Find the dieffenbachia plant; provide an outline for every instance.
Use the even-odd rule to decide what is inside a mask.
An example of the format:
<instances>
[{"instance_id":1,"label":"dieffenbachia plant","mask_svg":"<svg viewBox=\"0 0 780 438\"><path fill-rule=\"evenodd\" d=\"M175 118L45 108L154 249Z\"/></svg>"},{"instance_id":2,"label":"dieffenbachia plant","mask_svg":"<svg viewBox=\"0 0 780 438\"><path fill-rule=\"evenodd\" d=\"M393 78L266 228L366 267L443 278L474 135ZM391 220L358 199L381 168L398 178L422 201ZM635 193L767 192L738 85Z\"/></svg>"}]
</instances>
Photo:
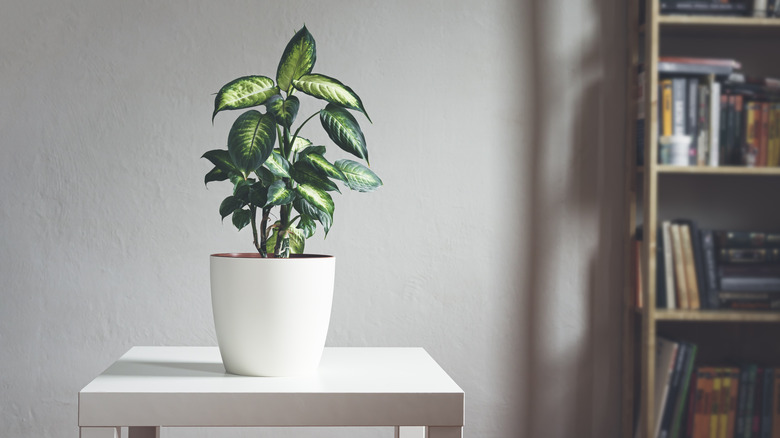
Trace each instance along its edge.
<instances>
[{"instance_id":1,"label":"dieffenbachia plant","mask_svg":"<svg viewBox=\"0 0 780 438\"><path fill-rule=\"evenodd\" d=\"M312 72L316 59L315 40L304 26L287 44L277 68L276 81L264 76L247 76L236 79L223 86L217 94L212 119L221 111L265 106L265 113L252 109L241 114L234 122L228 135L227 149L208 150L204 155L215 166L205 175L205 182L231 180L234 193L224 199L218 209L223 219L232 215L232 222L239 230L251 224L254 245L263 258L273 253L276 257L286 258L292 253L302 253L306 239L313 235L318 221L327 235L333 221L334 203L329 191L340 191L335 181L339 181L351 190L369 192L381 187L382 181L372 170L357 161L342 159L332 163L324 157L326 146L315 145L299 135L301 128L316 116L332 141L342 149L369 163L365 139L358 123L349 110L361 112L370 121L362 102L353 90L336 79ZM294 124L300 104L296 91L326 101L326 106L306 119L294 129Z\"/></svg>"}]
</instances>

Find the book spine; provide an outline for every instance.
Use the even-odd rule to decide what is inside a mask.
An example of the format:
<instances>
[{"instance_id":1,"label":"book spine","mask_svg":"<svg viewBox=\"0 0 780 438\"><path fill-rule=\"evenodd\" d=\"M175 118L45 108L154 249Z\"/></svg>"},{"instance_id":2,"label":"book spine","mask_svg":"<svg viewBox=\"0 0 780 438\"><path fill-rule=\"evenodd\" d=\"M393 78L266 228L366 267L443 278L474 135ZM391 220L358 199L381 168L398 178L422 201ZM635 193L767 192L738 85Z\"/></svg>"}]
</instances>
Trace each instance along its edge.
<instances>
[{"instance_id":1,"label":"book spine","mask_svg":"<svg viewBox=\"0 0 780 438\"><path fill-rule=\"evenodd\" d=\"M729 368L730 378L731 376L730 401L726 432L726 436L730 438L734 437L735 424L736 420L738 397L740 385L740 370L737 368Z\"/></svg>"},{"instance_id":2,"label":"book spine","mask_svg":"<svg viewBox=\"0 0 780 438\"><path fill-rule=\"evenodd\" d=\"M664 266L667 301L667 308L672 309L678 308L675 285L674 271L673 250L671 236L671 225L670 221L662 221L662 229L664 253Z\"/></svg>"},{"instance_id":3,"label":"book spine","mask_svg":"<svg viewBox=\"0 0 780 438\"><path fill-rule=\"evenodd\" d=\"M772 400L773 412L773 417L772 438L780 438L780 368L775 368L774 375L774 383L773 381L775 395Z\"/></svg>"},{"instance_id":4,"label":"book spine","mask_svg":"<svg viewBox=\"0 0 780 438\"><path fill-rule=\"evenodd\" d=\"M714 80L714 75L708 76L708 82L710 90L709 121L710 121L709 130L709 166L718 166L720 161L719 152L720 113L720 101L721 87L720 83Z\"/></svg>"},{"instance_id":5,"label":"book spine","mask_svg":"<svg viewBox=\"0 0 780 438\"><path fill-rule=\"evenodd\" d=\"M707 164L708 160L708 155L707 155L709 140L709 87L700 83L698 95L699 104L698 115L699 119L698 124L699 128L699 132L697 140L698 147L697 156L698 161L697 164L703 166Z\"/></svg>"},{"instance_id":6,"label":"book spine","mask_svg":"<svg viewBox=\"0 0 780 438\"><path fill-rule=\"evenodd\" d=\"M757 133L759 148L759 157L757 165L763 167L767 166L768 160L768 130L769 108L769 104L763 101L760 105L760 109Z\"/></svg>"},{"instance_id":7,"label":"book spine","mask_svg":"<svg viewBox=\"0 0 780 438\"><path fill-rule=\"evenodd\" d=\"M743 438L752 438L753 419L755 400L757 369L756 365L751 365L749 370L748 381L748 387L746 397L746 404L744 416L744 421Z\"/></svg>"},{"instance_id":8,"label":"book spine","mask_svg":"<svg viewBox=\"0 0 780 438\"><path fill-rule=\"evenodd\" d=\"M674 251L675 275L678 308L683 309L690 309L687 281L683 255L682 240L680 230L680 226L677 224L671 224L671 230L672 242Z\"/></svg>"},{"instance_id":9,"label":"book spine","mask_svg":"<svg viewBox=\"0 0 780 438\"><path fill-rule=\"evenodd\" d=\"M693 368L698 348L696 344L687 344L686 349L687 353L685 366L683 371L680 389L675 403L674 412L670 434L670 438L679 438L683 436L684 426L684 421L692 380Z\"/></svg>"},{"instance_id":10,"label":"book spine","mask_svg":"<svg viewBox=\"0 0 780 438\"><path fill-rule=\"evenodd\" d=\"M660 129L659 136L670 136L673 134L672 111L673 100L672 99L672 79L664 79L659 82L659 89L661 106L659 106L661 113L659 128Z\"/></svg>"},{"instance_id":11,"label":"book spine","mask_svg":"<svg viewBox=\"0 0 780 438\"><path fill-rule=\"evenodd\" d=\"M736 96L732 94L726 94L722 102L726 101L726 105L724 113L724 120L721 126L722 131L721 142L721 162L726 165L733 164L731 161L731 156L733 155L734 143L734 135L736 111L735 109L736 103Z\"/></svg>"},{"instance_id":12,"label":"book spine","mask_svg":"<svg viewBox=\"0 0 780 438\"><path fill-rule=\"evenodd\" d=\"M722 372L720 368L715 368L713 371L713 381L712 388L710 417L709 430L709 438L718 438L718 429L720 421L720 414L722 399L721 401L722 391Z\"/></svg>"},{"instance_id":13,"label":"book spine","mask_svg":"<svg viewBox=\"0 0 780 438\"><path fill-rule=\"evenodd\" d=\"M672 373L667 400L663 408L663 412L661 424L660 435L661 438L668 438L670 435L674 413L675 403L679 393L682 380L682 376L689 353L688 345L684 343L680 343L674 365L674 369Z\"/></svg>"},{"instance_id":14,"label":"book spine","mask_svg":"<svg viewBox=\"0 0 780 438\"><path fill-rule=\"evenodd\" d=\"M701 234L704 268L707 286L707 307L713 309L718 308L718 299L716 293L719 289L715 251L714 238L712 230L701 230Z\"/></svg>"},{"instance_id":15,"label":"book spine","mask_svg":"<svg viewBox=\"0 0 780 438\"><path fill-rule=\"evenodd\" d=\"M765 368L764 372L763 393L762 407L761 432L761 438L771 438L772 420L772 407L774 376L774 368Z\"/></svg>"},{"instance_id":16,"label":"book spine","mask_svg":"<svg viewBox=\"0 0 780 438\"><path fill-rule=\"evenodd\" d=\"M724 91L721 95L719 135L719 164L721 165L728 164L726 150L728 142L729 124L729 96L728 91Z\"/></svg>"},{"instance_id":17,"label":"book spine","mask_svg":"<svg viewBox=\"0 0 780 438\"><path fill-rule=\"evenodd\" d=\"M750 366L741 368L739 376L739 383L738 400L734 438L744 438L748 393L750 374Z\"/></svg>"},{"instance_id":18,"label":"book spine","mask_svg":"<svg viewBox=\"0 0 780 438\"><path fill-rule=\"evenodd\" d=\"M680 227L683 249L683 254L686 273L685 273L688 289L688 293L689 309L697 310L701 308L701 302L699 292L697 277L696 266L693 253L693 247L690 230L690 226L687 224L682 224Z\"/></svg>"},{"instance_id":19,"label":"book spine","mask_svg":"<svg viewBox=\"0 0 780 438\"><path fill-rule=\"evenodd\" d=\"M780 246L780 234L776 233L755 232L741 231L715 231L714 236L717 243L720 248L743 248L748 247L759 248Z\"/></svg>"},{"instance_id":20,"label":"book spine","mask_svg":"<svg viewBox=\"0 0 780 438\"><path fill-rule=\"evenodd\" d=\"M731 403L730 399L731 389L731 383L732 385L730 370L727 368L721 368L721 395L719 409L719 416L717 430L717 438L731 438L727 433L729 408Z\"/></svg>"},{"instance_id":21,"label":"book spine","mask_svg":"<svg viewBox=\"0 0 780 438\"><path fill-rule=\"evenodd\" d=\"M698 120L698 88L699 82L697 77L687 78L687 92L685 101L687 110L685 115L686 121L686 133L691 137L691 143L689 147L689 164L693 166L698 165L698 133L699 129Z\"/></svg>"},{"instance_id":22,"label":"book spine","mask_svg":"<svg viewBox=\"0 0 780 438\"><path fill-rule=\"evenodd\" d=\"M776 277L721 277L720 282L722 291L751 292L769 292L780 291L780 278Z\"/></svg>"},{"instance_id":23,"label":"book spine","mask_svg":"<svg viewBox=\"0 0 780 438\"><path fill-rule=\"evenodd\" d=\"M754 398L753 403L753 411L750 438L761 438L761 431L760 427L763 414L763 400L764 368L757 368L756 373Z\"/></svg>"},{"instance_id":24,"label":"book spine","mask_svg":"<svg viewBox=\"0 0 780 438\"><path fill-rule=\"evenodd\" d=\"M732 155L729 161L736 166L744 163L742 147L744 111L743 96L738 94L735 97L735 106L734 129L732 139Z\"/></svg>"},{"instance_id":25,"label":"book spine","mask_svg":"<svg viewBox=\"0 0 780 438\"><path fill-rule=\"evenodd\" d=\"M745 129L744 152L745 165L750 166L756 166L759 152L759 148L757 132L758 128L758 122L760 115L760 103L753 101L749 101L745 106Z\"/></svg>"}]
</instances>

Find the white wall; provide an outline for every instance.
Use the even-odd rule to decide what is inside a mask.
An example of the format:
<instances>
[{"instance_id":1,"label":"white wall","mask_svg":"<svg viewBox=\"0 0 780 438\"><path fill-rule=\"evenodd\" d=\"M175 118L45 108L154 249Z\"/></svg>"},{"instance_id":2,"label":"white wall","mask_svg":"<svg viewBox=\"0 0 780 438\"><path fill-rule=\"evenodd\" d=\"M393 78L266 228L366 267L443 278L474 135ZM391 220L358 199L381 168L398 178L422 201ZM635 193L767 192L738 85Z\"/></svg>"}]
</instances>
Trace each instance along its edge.
<instances>
[{"instance_id":1,"label":"white wall","mask_svg":"<svg viewBox=\"0 0 780 438\"><path fill-rule=\"evenodd\" d=\"M199 155L224 143L235 113L220 114L211 125L212 94L228 81L245 74L274 74L282 49L295 30L305 23L319 43L316 71L340 78L361 96L375 124L363 122L373 168L386 184L375 194L346 193L336 199L335 225L325 242L319 235L309 241L309 252L329 252L338 256L336 295L328 344L332 346L424 346L466 391L466 438L618 436L620 412L620 311L623 223L622 174L625 112L625 10L621 0L251 1L205 1L5 0L0 19L0 437L77 437L77 391L132 345L215 345L208 284L208 253L252 250L249 235L220 222L217 207L229 187L216 183L205 189L201 180L210 166ZM291 436L292 431L193 430L171 436ZM361 431L364 436L389 436L385 429ZM300 114L317 110L309 99Z\"/></svg>"}]
</instances>

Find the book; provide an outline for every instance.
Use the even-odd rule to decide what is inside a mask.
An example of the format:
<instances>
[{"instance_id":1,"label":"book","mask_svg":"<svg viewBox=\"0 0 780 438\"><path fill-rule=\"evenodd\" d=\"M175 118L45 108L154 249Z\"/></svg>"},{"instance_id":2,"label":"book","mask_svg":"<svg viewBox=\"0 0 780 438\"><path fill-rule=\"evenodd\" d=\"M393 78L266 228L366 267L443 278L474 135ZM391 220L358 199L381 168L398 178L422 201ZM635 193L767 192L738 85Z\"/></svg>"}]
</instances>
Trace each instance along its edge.
<instances>
[{"instance_id":1,"label":"book","mask_svg":"<svg viewBox=\"0 0 780 438\"><path fill-rule=\"evenodd\" d=\"M764 370L761 366L756 369L755 385L753 403L752 418L750 435L746 438L760 438L761 434L761 422L763 415L763 408Z\"/></svg>"},{"instance_id":2,"label":"book","mask_svg":"<svg viewBox=\"0 0 780 438\"><path fill-rule=\"evenodd\" d=\"M772 398L772 420L773 424L771 438L780 438L780 368L775 368L774 373L774 380L773 384L775 397Z\"/></svg>"},{"instance_id":3,"label":"book","mask_svg":"<svg viewBox=\"0 0 780 438\"><path fill-rule=\"evenodd\" d=\"M750 379L751 366L749 365L741 368L739 372L739 381L738 400L736 418L734 436L736 438L743 438L745 433L746 412L747 408L748 391Z\"/></svg>"},{"instance_id":4,"label":"book","mask_svg":"<svg viewBox=\"0 0 780 438\"><path fill-rule=\"evenodd\" d=\"M659 100L660 105L659 106L660 113L659 122L659 136L669 136L673 135L673 126L672 109L673 105L672 94L672 79L665 79L658 82L658 86L660 95Z\"/></svg>"},{"instance_id":5,"label":"book","mask_svg":"<svg viewBox=\"0 0 780 438\"><path fill-rule=\"evenodd\" d=\"M693 0L685 1L661 0L660 5L660 10L662 14L721 15L743 16L750 12L747 5L743 3L729 3L701 2Z\"/></svg>"},{"instance_id":6,"label":"book","mask_svg":"<svg viewBox=\"0 0 780 438\"><path fill-rule=\"evenodd\" d=\"M655 420L653 436L658 437L661 430L663 412L669 391L673 370L674 372L676 357L678 352L679 344L669 339L658 337L656 341L655 391L656 396L653 417Z\"/></svg>"},{"instance_id":7,"label":"book","mask_svg":"<svg viewBox=\"0 0 780 438\"><path fill-rule=\"evenodd\" d=\"M717 166L720 164L719 149L720 115L721 89L721 84L715 80L714 74L707 77L707 82L709 86L710 94L709 117L710 122L709 127L709 135L708 162L709 166Z\"/></svg>"},{"instance_id":8,"label":"book","mask_svg":"<svg viewBox=\"0 0 780 438\"><path fill-rule=\"evenodd\" d=\"M715 231L713 234L719 248L736 248L753 247L757 248L774 247L780 247L780 233L753 232L751 231Z\"/></svg>"},{"instance_id":9,"label":"book","mask_svg":"<svg viewBox=\"0 0 780 438\"><path fill-rule=\"evenodd\" d=\"M748 378L747 389L745 397L745 404L744 419L742 435L745 438L752 438L753 424L753 417L755 405L756 381L758 372L758 368L755 364L748 366Z\"/></svg>"},{"instance_id":10,"label":"book","mask_svg":"<svg viewBox=\"0 0 780 438\"><path fill-rule=\"evenodd\" d=\"M760 119L760 103L755 101L748 101L745 106L745 129L744 152L744 158L746 166L755 166L758 164L759 150L758 132Z\"/></svg>"},{"instance_id":11,"label":"book","mask_svg":"<svg viewBox=\"0 0 780 438\"><path fill-rule=\"evenodd\" d=\"M780 249L774 248L727 248L718 250L718 262L723 263L775 263L780 261Z\"/></svg>"},{"instance_id":12,"label":"book","mask_svg":"<svg viewBox=\"0 0 780 438\"><path fill-rule=\"evenodd\" d=\"M696 264L693 253L693 246L689 224L681 224L680 229L686 280L688 289L688 308L696 310L701 308L700 300L698 284Z\"/></svg>"},{"instance_id":13,"label":"book","mask_svg":"<svg viewBox=\"0 0 780 438\"><path fill-rule=\"evenodd\" d=\"M756 277L734 276L720 277L721 291L754 292L780 292L780 277L768 277L762 276Z\"/></svg>"},{"instance_id":14,"label":"book","mask_svg":"<svg viewBox=\"0 0 780 438\"><path fill-rule=\"evenodd\" d=\"M725 437L729 438L734 437L738 397L740 378L740 372L739 368L733 367L726 369L729 375L730 385L728 408L727 423L724 433Z\"/></svg>"},{"instance_id":15,"label":"book","mask_svg":"<svg viewBox=\"0 0 780 438\"><path fill-rule=\"evenodd\" d=\"M696 344L685 343L686 359L681 378L680 387L674 405L672 423L669 438L679 438L683 436L685 431L685 421L688 403L690 398L691 386L694 381L693 377L694 365L698 349Z\"/></svg>"},{"instance_id":16,"label":"book","mask_svg":"<svg viewBox=\"0 0 780 438\"><path fill-rule=\"evenodd\" d=\"M666 289L667 303L667 307L671 309L678 308L676 297L674 270L673 250L671 238L671 221L662 221L662 228L664 255L664 269L665 275L664 277Z\"/></svg>"},{"instance_id":17,"label":"book","mask_svg":"<svg viewBox=\"0 0 780 438\"><path fill-rule=\"evenodd\" d=\"M772 402L774 394L774 368L765 368L764 371L763 394L761 423L760 428L761 434L761 438L771 438L772 428Z\"/></svg>"},{"instance_id":18,"label":"book","mask_svg":"<svg viewBox=\"0 0 780 438\"><path fill-rule=\"evenodd\" d=\"M667 438L670 436L674 414L675 413L676 401L680 392L686 366L690 352L689 344L683 343L678 343L678 349L675 360L667 397L662 411L661 426L660 432L658 436L661 438Z\"/></svg>"},{"instance_id":19,"label":"book","mask_svg":"<svg viewBox=\"0 0 780 438\"><path fill-rule=\"evenodd\" d=\"M688 286L688 282L686 278L686 271L684 261L682 242L682 238L679 224L673 223L670 228L673 248L673 257L675 268L675 286L677 293L677 300L678 308L683 309L690 309Z\"/></svg>"},{"instance_id":20,"label":"book","mask_svg":"<svg viewBox=\"0 0 780 438\"><path fill-rule=\"evenodd\" d=\"M715 239L713 230L700 230L701 237L703 258L703 267L707 289L706 296L707 308L715 309L719 307L719 303L717 295L719 288L715 249Z\"/></svg>"},{"instance_id":21,"label":"book","mask_svg":"<svg viewBox=\"0 0 780 438\"><path fill-rule=\"evenodd\" d=\"M766 167L768 162L768 132L769 110L769 102L761 102L759 108L759 117L757 129L757 137L759 153L758 154L757 166Z\"/></svg>"},{"instance_id":22,"label":"book","mask_svg":"<svg viewBox=\"0 0 780 438\"><path fill-rule=\"evenodd\" d=\"M730 75L741 68L741 64L735 60L731 59L707 58L661 56L658 60L657 68L659 73L672 74L697 75L705 75L712 74L718 76L726 76Z\"/></svg>"},{"instance_id":23,"label":"book","mask_svg":"<svg viewBox=\"0 0 780 438\"><path fill-rule=\"evenodd\" d=\"M689 164L693 166L698 165L698 144L697 140L699 135L698 98L699 79L695 77L689 77L686 79L685 112L685 133L691 137L691 143L689 147Z\"/></svg>"},{"instance_id":24,"label":"book","mask_svg":"<svg viewBox=\"0 0 780 438\"><path fill-rule=\"evenodd\" d=\"M703 166L708 163L709 131L710 120L709 117L709 107L710 91L708 85L700 83L698 93L698 103L699 107L697 112L699 119L698 124L699 128L698 137L696 140L698 148L697 155L697 165Z\"/></svg>"},{"instance_id":25,"label":"book","mask_svg":"<svg viewBox=\"0 0 780 438\"><path fill-rule=\"evenodd\" d=\"M720 413L722 409L722 384L723 376L721 368L714 368L712 373L713 375L710 418L709 429L709 438L718 438L718 429L720 425Z\"/></svg>"},{"instance_id":26,"label":"book","mask_svg":"<svg viewBox=\"0 0 780 438\"><path fill-rule=\"evenodd\" d=\"M697 394L693 433L693 438L709 438L709 432L711 420L713 388L713 380L714 368L708 367L700 367L697 371Z\"/></svg>"}]
</instances>

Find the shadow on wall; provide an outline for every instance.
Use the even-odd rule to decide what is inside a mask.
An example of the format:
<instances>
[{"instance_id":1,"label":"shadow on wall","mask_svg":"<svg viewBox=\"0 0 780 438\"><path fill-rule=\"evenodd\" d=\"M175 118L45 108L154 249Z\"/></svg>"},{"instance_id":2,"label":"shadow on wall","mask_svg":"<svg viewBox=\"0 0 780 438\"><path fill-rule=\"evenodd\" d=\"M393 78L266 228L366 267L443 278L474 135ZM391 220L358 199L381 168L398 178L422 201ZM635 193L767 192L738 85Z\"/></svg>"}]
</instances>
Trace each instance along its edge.
<instances>
[{"instance_id":1,"label":"shadow on wall","mask_svg":"<svg viewBox=\"0 0 780 438\"><path fill-rule=\"evenodd\" d=\"M618 0L592 0L579 6L557 1L532 0L529 7L528 28L521 40L527 41L531 62L532 93L526 104L532 106L526 113L532 115L529 183L525 210L530 216L523 234L527 238L526 275L517 282L527 295L518 331L526 336L519 361L523 361L526 375L520 377L524 423L517 425L524 437L618 437L620 432L621 386L621 325L625 202L623 197L626 75L625 2ZM561 174L550 175L550 168L560 169ZM567 51L561 52L560 42L563 37Z\"/></svg>"}]
</instances>

